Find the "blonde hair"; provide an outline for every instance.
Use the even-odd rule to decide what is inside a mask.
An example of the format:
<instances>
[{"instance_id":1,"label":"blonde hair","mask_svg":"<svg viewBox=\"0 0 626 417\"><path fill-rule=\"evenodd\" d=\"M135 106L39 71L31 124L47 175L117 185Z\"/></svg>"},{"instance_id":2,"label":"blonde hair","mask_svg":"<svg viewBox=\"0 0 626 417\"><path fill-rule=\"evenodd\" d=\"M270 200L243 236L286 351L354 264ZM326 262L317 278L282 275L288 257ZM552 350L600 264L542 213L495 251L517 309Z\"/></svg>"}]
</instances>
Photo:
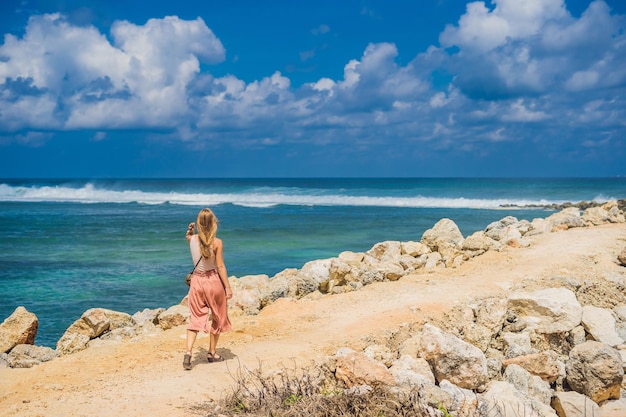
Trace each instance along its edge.
<instances>
[{"instance_id":1,"label":"blonde hair","mask_svg":"<svg viewBox=\"0 0 626 417\"><path fill-rule=\"evenodd\" d=\"M209 208L204 208L199 212L197 219L198 236L200 249L202 256L211 259L214 255L212 248L212 244L216 234L218 225L218 220L214 213Z\"/></svg>"}]
</instances>

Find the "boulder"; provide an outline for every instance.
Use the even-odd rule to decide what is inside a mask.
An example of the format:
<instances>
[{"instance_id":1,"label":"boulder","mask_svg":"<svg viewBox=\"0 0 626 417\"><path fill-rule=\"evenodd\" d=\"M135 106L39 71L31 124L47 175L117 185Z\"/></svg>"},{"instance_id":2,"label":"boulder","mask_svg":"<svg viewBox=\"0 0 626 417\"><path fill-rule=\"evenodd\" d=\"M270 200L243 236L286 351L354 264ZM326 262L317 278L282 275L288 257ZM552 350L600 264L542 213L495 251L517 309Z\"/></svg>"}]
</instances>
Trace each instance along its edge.
<instances>
[{"instance_id":1,"label":"boulder","mask_svg":"<svg viewBox=\"0 0 626 417\"><path fill-rule=\"evenodd\" d=\"M477 415L479 402L477 396L473 391L459 387L444 379L439 385L441 389L449 394L450 398L445 408L451 414L461 416L473 416Z\"/></svg>"},{"instance_id":2,"label":"boulder","mask_svg":"<svg viewBox=\"0 0 626 417\"><path fill-rule=\"evenodd\" d=\"M509 359L530 354L537 353L536 350L531 347L531 342L530 333L526 332L519 333L509 332L503 332L501 336L504 346L504 354L505 358Z\"/></svg>"},{"instance_id":3,"label":"boulder","mask_svg":"<svg viewBox=\"0 0 626 417\"><path fill-rule=\"evenodd\" d=\"M8 355L8 366L14 368L29 368L40 363L49 361L60 356L58 352L48 347L29 345L31 344L21 344L14 347Z\"/></svg>"},{"instance_id":4,"label":"boulder","mask_svg":"<svg viewBox=\"0 0 626 417\"><path fill-rule=\"evenodd\" d=\"M442 255L438 252L432 252L428 254L427 255L426 264L425 262L424 268L428 269L433 268L440 265L441 264L443 260Z\"/></svg>"},{"instance_id":5,"label":"boulder","mask_svg":"<svg viewBox=\"0 0 626 417\"><path fill-rule=\"evenodd\" d=\"M486 392L478 396L482 403L483 411L480 415L486 417L519 416L548 417L558 417L555 411L549 406L534 398L519 391L510 383L502 381L493 381ZM530 409L533 413L526 413Z\"/></svg>"},{"instance_id":6,"label":"boulder","mask_svg":"<svg viewBox=\"0 0 626 417\"><path fill-rule=\"evenodd\" d=\"M114 330L124 331L120 329L133 328L137 324L134 318L130 315L126 313L100 308L93 308L84 312L81 317L70 326L59 340L56 347L58 352L65 354L73 353L82 350L86 348L90 340L103 336ZM135 333L133 329L132 333Z\"/></svg>"},{"instance_id":7,"label":"boulder","mask_svg":"<svg viewBox=\"0 0 626 417\"><path fill-rule=\"evenodd\" d=\"M28 311L22 306L18 306L11 315L4 320L0 326L0 353L7 353L16 346L22 344L28 344L33 345L36 337L39 323L36 315Z\"/></svg>"},{"instance_id":8,"label":"boulder","mask_svg":"<svg viewBox=\"0 0 626 417\"><path fill-rule=\"evenodd\" d=\"M559 359L557 354L553 351L545 351L536 353L503 360L502 363L505 368L513 364L518 365L533 375L535 375L549 382L553 382L557 380L559 376L563 376L565 366Z\"/></svg>"},{"instance_id":9,"label":"boulder","mask_svg":"<svg viewBox=\"0 0 626 417\"><path fill-rule=\"evenodd\" d=\"M462 388L483 390L488 380L488 374L486 358L480 349L464 341L451 334L445 333L438 328L428 323L424 326L420 336L420 348L419 355L429 362L436 378L439 382L445 379Z\"/></svg>"},{"instance_id":10,"label":"boulder","mask_svg":"<svg viewBox=\"0 0 626 417\"><path fill-rule=\"evenodd\" d=\"M289 280L284 276L278 274L271 279L270 279L268 291L266 296L261 299L261 306L264 307L270 304L280 298L289 297Z\"/></svg>"},{"instance_id":11,"label":"boulder","mask_svg":"<svg viewBox=\"0 0 626 417\"><path fill-rule=\"evenodd\" d=\"M56 349L59 353L64 354L69 354L80 351L85 349L92 338L86 334L72 331L79 328L76 326L72 325L64 334L59 340L56 345Z\"/></svg>"},{"instance_id":12,"label":"boulder","mask_svg":"<svg viewBox=\"0 0 626 417\"><path fill-rule=\"evenodd\" d=\"M567 381L572 390L587 396L600 405L603 401L620 398L620 389L624 374L622 360L618 352L610 346L596 341L588 341L574 347L570 352L566 367Z\"/></svg>"},{"instance_id":13,"label":"boulder","mask_svg":"<svg viewBox=\"0 0 626 417\"><path fill-rule=\"evenodd\" d=\"M483 253L490 250L500 250L502 246L499 242L488 236L482 231L478 231L467 237L463 242L462 247L462 251L482 251Z\"/></svg>"},{"instance_id":14,"label":"boulder","mask_svg":"<svg viewBox=\"0 0 626 417\"><path fill-rule=\"evenodd\" d=\"M622 417L626 416L626 399L622 398L623 399L611 401L607 401L600 406L601 413L600 414L601 417Z\"/></svg>"},{"instance_id":15,"label":"boulder","mask_svg":"<svg viewBox=\"0 0 626 417\"><path fill-rule=\"evenodd\" d=\"M575 417L600 416L600 407L593 401L584 395L571 391L566 392L556 392L552 400L551 404L559 416L566 417Z\"/></svg>"},{"instance_id":16,"label":"boulder","mask_svg":"<svg viewBox=\"0 0 626 417\"><path fill-rule=\"evenodd\" d=\"M592 338L597 341L614 347L623 343L624 341L618 334L616 330L616 321L611 310L588 305L583 307L583 313L581 322L583 327Z\"/></svg>"},{"instance_id":17,"label":"boulder","mask_svg":"<svg viewBox=\"0 0 626 417\"><path fill-rule=\"evenodd\" d=\"M463 340L477 347L484 352L488 349L492 338L492 333L490 329L482 325L475 323L470 323L463 327Z\"/></svg>"},{"instance_id":18,"label":"boulder","mask_svg":"<svg viewBox=\"0 0 626 417\"><path fill-rule=\"evenodd\" d=\"M396 281L400 278L405 275L405 271L403 267L398 263L390 261L381 261L376 265L375 270L379 272L383 275L384 279L391 281Z\"/></svg>"},{"instance_id":19,"label":"boulder","mask_svg":"<svg viewBox=\"0 0 626 417\"><path fill-rule=\"evenodd\" d=\"M179 304L169 308L158 316L159 325L163 330L167 330L187 323L190 316L189 308Z\"/></svg>"},{"instance_id":20,"label":"boulder","mask_svg":"<svg viewBox=\"0 0 626 417\"><path fill-rule=\"evenodd\" d=\"M478 324L489 328L494 335L500 332L504 323L507 310L507 300L503 298L497 298L493 297L491 298L487 298L479 301L477 305L473 306L476 324Z\"/></svg>"},{"instance_id":21,"label":"boulder","mask_svg":"<svg viewBox=\"0 0 626 417\"><path fill-rule=\"evenodd\" d=\"M551 232L562 230L566 230L571 228L580 227L585 227L586 225L580 214L580 209L577 207L570 207L552 215L545 219L549 226Z\"/></svg>"},{"instance_id":22,"label":"boulder","mask_svg":"<svg viewBox=\"0 0 626 417\"><path fill-rule=\"evenodd\" d=\"M383 363L386 367L390 367L395 359L395 354L386 346L375 344L369 346L365 349L364 354L369 357L378 362Z\"/></svg>"},{"instance_id":23,"label":"boulder","mask_svg":"<svg viewBox=\"0 0 626 417\"><path fill-rule=\"evenodd\" d=\"M507 366L503 376L504 381L511 383L515 388L516 390L537 400L547 405L550 405L552 394L550 384L545 380L535 375L531 374L523 368L517 365L514 364Z\"/></svg>"},{"instance_id":24,"label":"boulder","mask_svg":"<svg viewBox=\"0 0 626 417\"><path fill-rule=\"evenodd\" d=\"M147 308L143 310L132 315L132 318L136 325L142 327L148 325L150 326L158 324L158 315L165 311L165 308L149 309Z\"/></svg>"},{"instance_id":25,"label":"boulder","mask_svg":"<svg viewBox=\"0 0 626 417\"><path fill-rule=\"evenodd\" d=\"M331 264L335 258L329 259L315 260L306 263L301 269L295 279L295 296L299 298L303 297L311 293L318 291L321 283L326 281L329 279Z\"/></svg>"},{"instance_id":26,"label":"boulder","mask_svg":"<svg viewBox=\"0 0 626 417\"><path fill-rule=\"evenodd\" d=\"M431 252L430 248L422 243L418 242L411 241L401 242L401 254L406 254L416 258L427 254Z\"/></svg>"},{"instance_id":27,"label":"boulder","mask_svg":"<svg viewBox=\"0 0 626 417\"><path fill-rule=\"evenodd\" d=\"M261 309L261 301L259 297L259 292L254 290L241 288L241 289L233 290L233 297L229 301L228 305L229 311L236 314L235 312L250 315L255 315L259 313Z\"/></svg>"},{"instance_id":28,"label":"boulder","mask_svg":"<svg viewBox=\"0 0 626 417\"><path fill-rule=\"evenodd\" d=\"M549 334L556 333L564 333L569 331L580 324L582 316L582 308L573 292L564 288L550 288L533 292L520 292L512 294L508 300L508 309L521 321L525 324L528 329L532 329L539 333Z\"/></svg>"},{"instance_id":29,"label":"boulder","mask_svg":"<svg viewBox=\"0 0 626 417\"><path fill-rule=\"evenodd\" d=\"M608 223L609 221L609 213L604 208L600 207L591 207L586 209L583 213L582 218L588 225L592 226L596 226Z\"/></svg>"},{"instance_id":30,"label":"boulder","mask_svg":"<svg viewBox=\"0 0 626 417\"><path fill-rule=\"evenodd\" d=\"M110 329L111 323L110 319L102 308L93 308L84 312L81 319L86 323L90 330L90 338L98 337Z\"/></svg>"},{"instance_id":31,"label":"boulder","mask_svg":"<svg viewBox=\"0 0 626 417\"><path fill-rule=\"evenodd\" d=\"M385 365L372 359L365 354L356 352L348 348L342 348L335 354L335 377L349 388L361 385L370 385L368 386L382 385L393 386L395 382L394 378L388 370Z\"/></svg>"},{"instance_id":32,"label":"boulder","mask_svg":"<svg viewBox=\"0 0 626 417\"><path fill-rule=\"evenodd\" d=\"M339 253L338 259L352 266L358 265L362 262L364 258L364 254L359 252L346 251Z\"/></svg>"},{"instance_id":33,"label":"boulder","mask_svg":"<svg viewBox=\"0 0 626 417\"><path fill-rule=\"evenodd\" d=\"M387 261L396 262L402 254L401 246L401 242L397 241L386 241L375 244L366 254L371 256L375 258L380 261Z\"/></svg>"},{"instance_id":34,"label":"boulder","mask_svg":"<svg viewBox=\"0 0 626 417\"><path fill-rule=\"evenodd\" d=\"M434 225L433 228L426 230L423 235L420 242L428 247L433 252L439 252L444 259L446 263L453 260L462 247L464 239L457 225L451 219L443 218Z\"/></svg>"},{"instance_id":35,"label":"boulder","mask_svg":"<svg viewBox=\"0 0 626 417\"><path fill-rule=\"evenodd\" d=\"M399 359L395 360L389 370L395 380L397 385L420 386L424 384L424 383L435 384L435 378L427 361L422 358L416 358L409 355L402 355Z\"/></svg>"}]
</instances>

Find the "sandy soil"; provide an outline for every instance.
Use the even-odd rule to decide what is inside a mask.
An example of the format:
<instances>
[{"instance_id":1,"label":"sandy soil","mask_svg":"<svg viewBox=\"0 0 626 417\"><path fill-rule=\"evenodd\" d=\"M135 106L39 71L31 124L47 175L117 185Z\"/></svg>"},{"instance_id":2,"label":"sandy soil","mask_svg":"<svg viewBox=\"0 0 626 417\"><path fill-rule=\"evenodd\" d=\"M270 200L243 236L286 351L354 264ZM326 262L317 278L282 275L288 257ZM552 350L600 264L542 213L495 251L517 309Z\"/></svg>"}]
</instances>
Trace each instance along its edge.
<instances>
[{"instance_id":1,"label":"sandy soil","mask_svg":"<svg viewBox=\"0 0 626 417\"><path fill-rule=\"evenodd\" d=\"M517 288L529 289L543 286L555 277L573 277L590 280L617 274L626 277L626 269L616 264L617 254L626 247L626 224L563 231L536 236L529 248L508 248L501 252L490 252L467 262L455 269L437 269L405 277L398 281L369 285L356 292L323 297L316 300L279 300L255 316L232 317L233 331L222 336L218 350L227 360L219 363L206 363L207 337L201 337L196 344L191 372L182 369L185 331L184 326L147 336L139 340L115 345L98 346L27 369L0 369L0 416L198 416L198 405L220 398L234 383L234 377L241 368L256 369L261 363L264 370L278 369L283 366L305 365L318 358L335 353L341 347L364 348L364 336L375 336L406 323L419 323L439 316L456 305L489 295L504 295Z\"/></svg>"}]
</instances>

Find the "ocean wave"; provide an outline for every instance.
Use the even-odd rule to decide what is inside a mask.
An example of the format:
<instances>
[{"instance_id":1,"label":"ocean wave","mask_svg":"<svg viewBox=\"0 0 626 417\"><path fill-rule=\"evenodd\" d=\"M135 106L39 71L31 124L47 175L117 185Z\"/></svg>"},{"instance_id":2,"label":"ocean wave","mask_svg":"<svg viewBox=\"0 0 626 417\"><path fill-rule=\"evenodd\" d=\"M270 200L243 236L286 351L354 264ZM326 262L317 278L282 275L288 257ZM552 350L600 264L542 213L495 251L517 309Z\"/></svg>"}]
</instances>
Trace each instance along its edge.
<instances>
[{"instance_id":1,"label":"ocean wave","mask_svg":"<svg viewBox=\"0 0 626 417\"><path fill-rule=\"evenodd\" d=\"M266 208L282 205L313 206L358 206L412 208L447 208L500 209L506 207L542 206L565 203L561 201L498 198L494 199L469 198L459 197L395 196L391 195L375 196L342 194L340 190L326 190L324 194L318 190L292 190L268 188L229 193L150 192L138 190L117 190L100 188L88 183L79 187L61 186L35 186L29 187L0 184L0 201L11 202L44 202L83 203L87 204L104 203L175 204L182 205L215 206L221 204L230 204L249 207Z\"/></svg>"}]
</instances>

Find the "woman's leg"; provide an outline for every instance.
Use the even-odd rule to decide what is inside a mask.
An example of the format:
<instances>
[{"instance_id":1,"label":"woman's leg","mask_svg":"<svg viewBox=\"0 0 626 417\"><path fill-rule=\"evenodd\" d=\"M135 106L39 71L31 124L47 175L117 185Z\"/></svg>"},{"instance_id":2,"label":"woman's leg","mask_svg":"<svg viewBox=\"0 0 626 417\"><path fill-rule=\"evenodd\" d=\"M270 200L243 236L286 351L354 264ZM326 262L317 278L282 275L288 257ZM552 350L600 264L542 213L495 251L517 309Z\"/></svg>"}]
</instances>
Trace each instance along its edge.
<instances>
[{"instance_id":1,"label":"woman's leg","mask_svg":"<svg viewBox=\"0 0 626 417\"><path fill-rule=\"evenodd\" d=\"M187 330L186 345L188 354L191 354L197 335L198 331L192 330Z\"/></svg>"},{"instance_id":2,"label":"woman's leg","mask_svg":"<svg viewBox=\"0 0 626 417\"><path fill-rule=\"evenodd\" d=\"M213 355L215 355L217 343L219 339L220 334L215 334L211 333L210 336L210 342L209 353Z\"/></svg>"}]
</instances>

